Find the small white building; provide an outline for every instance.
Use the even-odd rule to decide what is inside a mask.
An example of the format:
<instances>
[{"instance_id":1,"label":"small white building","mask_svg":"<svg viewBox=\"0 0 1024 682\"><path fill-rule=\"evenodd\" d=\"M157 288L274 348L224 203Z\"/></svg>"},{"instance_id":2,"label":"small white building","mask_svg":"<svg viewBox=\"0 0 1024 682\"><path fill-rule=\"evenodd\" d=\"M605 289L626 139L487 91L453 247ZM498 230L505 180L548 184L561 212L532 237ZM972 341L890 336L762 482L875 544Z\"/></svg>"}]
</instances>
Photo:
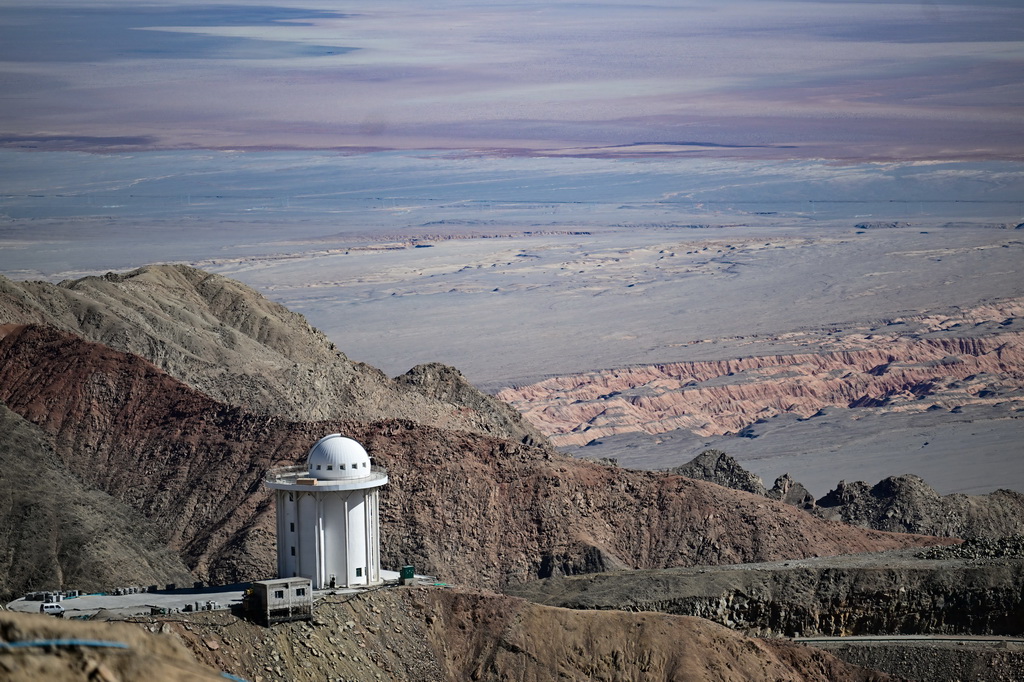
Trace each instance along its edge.
<instances>
[{"instance_id":1,"label":"small white building","mask_svg":"<svg viewBox=\"0 0 1024 682\"><path fill-rule=\"evenodd\" d=\"M285 578L297 576L309 578L314 589L366 586L380 584L379 488L388 482L386 470L371 464L368 454L358 442L336 433L320 439L309 452L306 465L274 469L267 473L266 485L275 491L277 518L277 551L278 577Z\"/></svg>"}]
</instances>

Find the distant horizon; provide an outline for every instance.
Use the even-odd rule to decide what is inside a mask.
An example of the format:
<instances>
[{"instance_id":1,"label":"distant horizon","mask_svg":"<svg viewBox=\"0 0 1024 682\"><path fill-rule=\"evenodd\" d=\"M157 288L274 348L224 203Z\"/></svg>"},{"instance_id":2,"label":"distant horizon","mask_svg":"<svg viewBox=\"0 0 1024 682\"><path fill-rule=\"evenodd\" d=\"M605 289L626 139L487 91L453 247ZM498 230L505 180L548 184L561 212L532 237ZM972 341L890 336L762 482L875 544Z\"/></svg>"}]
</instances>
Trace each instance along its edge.
<instances>
[{"instance_id":1,"label":"distant horizon","mask_svg":"<svg viewBox=\"0 0 1024 682\"><path fill-rule=\"evenodd\" d=\"M300 150L357 153L382 150L445 150L492 156L825 159L841 161L1024 159L1024 9L1005 2L862 3L855 0L782 2L742 0L635 6L619 2L505 4L483 0L426 7L410 0L388 0L343 8L315 0L229 2L207 5L176 1L147 6L117 0L66 5L0 2L0 71L5 81L5 97L0 100L0 147L113 153L158 150Z\"/></svg>"}]
</instances>

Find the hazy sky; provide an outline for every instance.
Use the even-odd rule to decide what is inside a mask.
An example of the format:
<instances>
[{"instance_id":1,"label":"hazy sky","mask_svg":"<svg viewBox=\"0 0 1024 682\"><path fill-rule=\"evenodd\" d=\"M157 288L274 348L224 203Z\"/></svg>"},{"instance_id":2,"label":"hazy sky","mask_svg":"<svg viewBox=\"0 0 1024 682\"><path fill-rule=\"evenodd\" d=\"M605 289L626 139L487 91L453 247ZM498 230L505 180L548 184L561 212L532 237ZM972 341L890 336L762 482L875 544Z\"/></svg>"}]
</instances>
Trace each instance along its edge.
<instances>
[{"instance_id":1,"label":"hazy sky","mask_svg":"<svg viewBox=\"0 0 1024 682\"><path fill-rule=\"evenodd\" d=\"M77 2L70 6L0 0L0 139L9 146L55 148L313 148L362 147L560 150L634 144L691 142L754 148L713 148L711 153L834 158L1021 158L1024 142L1024 9L1011 2L775 2L763 0L711 0L632 3L592 0L577 2L428 2L400 0L343 3L307 1L191 3Z\"/></svg>"}]
</instances>

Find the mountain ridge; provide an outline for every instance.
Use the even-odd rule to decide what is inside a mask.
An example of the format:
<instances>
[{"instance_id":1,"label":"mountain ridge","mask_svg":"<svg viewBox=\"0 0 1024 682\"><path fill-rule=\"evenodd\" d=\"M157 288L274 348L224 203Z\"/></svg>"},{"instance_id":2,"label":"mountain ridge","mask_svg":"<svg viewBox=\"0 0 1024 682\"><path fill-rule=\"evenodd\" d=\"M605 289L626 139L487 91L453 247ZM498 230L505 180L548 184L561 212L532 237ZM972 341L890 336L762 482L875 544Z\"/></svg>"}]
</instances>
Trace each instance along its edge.
<instances>
[{"instance_id":1,"label":"mountain ridge","mask_svg":"<svg viewBox=\"0 0 1024 682\"><path fill-rule=\"evenodd\" d=\"M458 390L440 390L427 379L438 374L414 369L406 379L392 380L375 368L348 359L322 332L313 328L303 316L269 300L242 283L183 265L152 265L121 274L115 273L64 281L57 285L41 282L15 282L0 276L0 322L11 324L45 324L127 353L143 357L170 375L221 402L293 420L406 418L427 424L543 444L547 441L513 409L465 384ZM444 373L449 387L459 371L451 368ZM438 398L444 393L452 403Z\"/></svg>"},{"instance_id":2,"label":"mountain ridge","mask_svg":"<svg viewBox=\"0 0 1024 682\"><path fill-rule=\"evenodd\" d=\"M950 542L919 536L885 534L818 520L779 502L664 473L632 471L575 459L529 444L429 426L408 420L293 422L217 402L174 379L145 360L46 326L10 327L0 342L0 400L49 434L53 449L72 471L167 529L165 539L201 579L224 582L264 577L275 572L272 500L261 482L271 466L301 462L307 450L323 433L343 432L360 441L389 472L390 484L382 492L383 558L388 565L414 564L454 582L490 588L542 575L585 572L605 568L729 563Z\"/></svg>"}]
</instances>

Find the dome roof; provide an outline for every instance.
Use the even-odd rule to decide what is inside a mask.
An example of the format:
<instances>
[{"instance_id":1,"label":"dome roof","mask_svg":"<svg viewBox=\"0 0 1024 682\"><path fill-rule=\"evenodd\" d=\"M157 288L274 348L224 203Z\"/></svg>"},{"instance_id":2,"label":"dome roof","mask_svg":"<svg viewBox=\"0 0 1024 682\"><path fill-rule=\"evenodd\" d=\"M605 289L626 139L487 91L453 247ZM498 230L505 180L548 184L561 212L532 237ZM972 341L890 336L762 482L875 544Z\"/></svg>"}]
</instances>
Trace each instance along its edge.
<instances>
[{"instance_id":1,"label":"dome roof","mask_svg":"<svg viewBox=\"0 0 1024 682\"><path fill-rule=\"evenodd\" d=\"M356 441L337 434L331 434L320 439L309 451L307 462L309 474L313 478L330 480L362 478L371 475L370 459L364 448Z\"/></svg>"}]
</instances>

